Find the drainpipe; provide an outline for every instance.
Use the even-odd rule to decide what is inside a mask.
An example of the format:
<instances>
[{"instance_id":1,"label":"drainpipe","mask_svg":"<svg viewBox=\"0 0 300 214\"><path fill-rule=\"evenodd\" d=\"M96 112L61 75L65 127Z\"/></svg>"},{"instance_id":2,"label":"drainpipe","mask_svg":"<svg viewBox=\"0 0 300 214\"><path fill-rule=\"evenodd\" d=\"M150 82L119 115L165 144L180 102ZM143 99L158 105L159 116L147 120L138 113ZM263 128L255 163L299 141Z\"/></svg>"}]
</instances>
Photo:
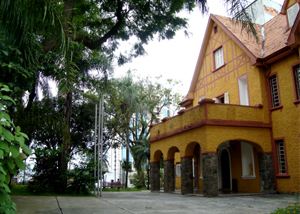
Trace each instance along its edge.
<instances>
[{"instance_id":1,"label":"drainpipe","mask_svg":"<svg viewBox=\"0 0 300 214\"><path fill-rule=\"evenodd\" d=\"M276 148L274 144L273 131L272 125L271 127L271 141L272 145L273 159L274 176L274 180L275 188L276 192L278 192L277 182L275 170L275 164L277 163L276 156L277 158L276 152ZM267 65L265 61L263 61L263 64L265 68L266 68L268 72L265 78L266 78L266 84L268 84L268 79L271 72L271 70L270 66ZM267 107L269 107L269 119L271 126L272 124L272 118L271 113L270 106ZM268 99L269 99L271 98L268 96L270 94L269 89L269 87L267 87L266 86ZM268 105L269 105L269 101L268 100ZM276 168L277 170L277 167Z\"/></svg>"}]
</instances>

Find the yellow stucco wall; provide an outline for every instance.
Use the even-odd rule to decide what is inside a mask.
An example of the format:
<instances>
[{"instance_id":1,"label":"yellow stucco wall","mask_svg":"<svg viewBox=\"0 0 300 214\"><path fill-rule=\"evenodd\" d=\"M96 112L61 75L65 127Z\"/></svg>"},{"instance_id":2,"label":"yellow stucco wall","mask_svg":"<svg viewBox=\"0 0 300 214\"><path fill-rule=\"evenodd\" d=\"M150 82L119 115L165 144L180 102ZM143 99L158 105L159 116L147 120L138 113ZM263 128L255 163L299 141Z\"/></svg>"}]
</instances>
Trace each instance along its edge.
<instances>
[{"instance_id":1,"label":"yellow stucco wall","mask_svg":"<svg viewBox=\"0 0 300 214\"><path fill-rule=\"evenodd\" d=\"M291 55L283 60L273 64L271 68L271 75L277 73L281 105L283 106L282 108L271 112L273 128L273 139L284 138L286 149L286 153L288 168L288 172L291 178L278 178L277 181L278 190L284 192L295 192L297 189L300 193L300 141L299 143L300 135L300 104L296 105L293 102L295 101L293 85L292 83L293 81L291 66L296 63L299 62L299 58L295 55Z\"/></svg>"}]
</instances>

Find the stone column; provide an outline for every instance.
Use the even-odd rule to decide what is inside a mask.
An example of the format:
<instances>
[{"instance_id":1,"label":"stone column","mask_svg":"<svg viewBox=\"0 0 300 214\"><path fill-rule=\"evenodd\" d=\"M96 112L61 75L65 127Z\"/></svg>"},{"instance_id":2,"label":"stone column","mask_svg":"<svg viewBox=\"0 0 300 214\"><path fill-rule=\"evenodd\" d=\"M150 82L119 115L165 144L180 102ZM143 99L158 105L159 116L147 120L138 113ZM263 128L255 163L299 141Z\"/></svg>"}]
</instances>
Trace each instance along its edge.
<instances>
[{"instance_id":1,"label":"stone column","mask_svg":"<svg viewBox=\"0 0 300 214\"><path fill-rule=\"evenodd\" d=\"M189 194L193 193L193 176L192 161L192 157L182 157L181 160L181 194Z\"/></svg>"},{"instance_id":2,"label":"stone column","mask_svg":"<svg viewBox=\"0 0 300 214\"><path fill-rule=\"evenodd\" d=\"M218 196L218 185L217 166L217 153L204 153L203 156L203 193L204 197L213 197Z\"/></svg>"},{"instance_id":3,"label":"stone column","mask_svg":"<svg viewBox=\"0 0 300 214\"><path fill-rule=\"evenodd\" d=\"M275 191L274 171L273 160L273 155L269 153L263 153L258 155L259 161L259 171L260 177L261 193L274 193Z\"/></svg>"},{"instance_id":4,"label":"stone column","mask_svg":"<svg viewBox=\"0 0 300 214\"><path fill-rule=\"evenodd\" d=\"M160 191L160 163L158 162L151 162L150 165L150 180L151 188L151 192L156 191Z\"/></svg>"},{"instance_id":5,"label":"stone column","mask_svg":"<svg viewBox=\"0 0 300 214\"><path fill-rule=\"evenodd\" d=\"M199 178L198 173L198 166L197 162L194 162L194 188L197 189L198 189L198 176Z\"/></svg>"},{"instance_id":6,"label":"stone column","mask_svg":"<svg viewBox=\"0 0 300 214\"><path fill-rule=\"evenodd\" d=\"M174 160L165 160L164 163L164 192L174 192L175 190L175 182L174 165Z\"/></svg>"}]
</instances>

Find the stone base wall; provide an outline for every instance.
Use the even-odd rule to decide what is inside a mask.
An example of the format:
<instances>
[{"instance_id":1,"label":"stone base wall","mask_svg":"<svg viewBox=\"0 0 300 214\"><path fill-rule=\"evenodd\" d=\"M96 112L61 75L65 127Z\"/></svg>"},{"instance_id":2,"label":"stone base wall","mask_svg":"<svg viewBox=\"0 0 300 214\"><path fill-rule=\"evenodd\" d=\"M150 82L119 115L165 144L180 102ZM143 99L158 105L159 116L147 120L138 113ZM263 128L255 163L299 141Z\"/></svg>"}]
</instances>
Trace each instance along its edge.
<instances>
[{"instance_id":1,"label":"stone base wall","mask_svg":"<svg viewBox=\"0 0 300 214\"><path fill-rule=\"evenodd\" d=\"M198 189L198 177L199 179L198 170L198 166L197 162L194 162L194 188L197 189Z\"/></svg>"},{"instance_id":2,"label":"stone base wall","mask_svg":"<svg viewBox=\"0 0 300 214\"><path fill-rule=\"evenodd\" d=\"M259 161L259 169L260 179L261 193L274 193L275 191L274 171L273 160L273 155L271 154L260 154L258 155Z\"/></svg>"},{"instance_id":3,"label":"stone base wall","mask_svg":"<svg viewBox=\"0 0 300 214\"><path fill-rule=\"evenodd\" d=\"M182 157L181 160L181 194L189 194L193 193L193 176L192 161L192 157Z\"/></svg>"},{"instance_id":4,"label":"stone base wall","mask_svg":"<svg viewBox=\"0 0 300 214\"><path fill-rule=\"evenodd\" d=\"M158 161L158 163L154 162L152 163L150 163L150 177L151 191L159 191L160 189L160 165Z\"/></svg>"},{"instance_id":5,"label":"stone base wall","mask_svg":"<svg viewBox=\"0 0 300 214\"><path fill-rule=\"evenodd\" d=\"M213 197L218 196L218 184L217 165L217 153L206 153L204 154L203 155L203 195L206 197Z\"/></svg>"},{"instance_id":6,"label":"stone base wall","mask_svg":"<svg viewBox=\"0 0 300 214\"><path fill-rule=\"evenodd\" d=\"M164 192L174 192L175 190L175 181L174 164L174 160L165 160L164 163Z\"/></svg>"}]
</instances>

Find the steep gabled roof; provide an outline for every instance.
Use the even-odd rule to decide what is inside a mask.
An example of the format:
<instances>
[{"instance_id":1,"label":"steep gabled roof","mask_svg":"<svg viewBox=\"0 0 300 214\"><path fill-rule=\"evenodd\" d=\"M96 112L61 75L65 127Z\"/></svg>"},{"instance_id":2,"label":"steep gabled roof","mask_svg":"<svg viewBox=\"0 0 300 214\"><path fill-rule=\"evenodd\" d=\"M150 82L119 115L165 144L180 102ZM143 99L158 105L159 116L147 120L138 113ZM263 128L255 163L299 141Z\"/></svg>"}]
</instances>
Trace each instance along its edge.
<instances>
[{"instance_id":1,"label":"steep gabled roof","mask_svg":"<svg viewBox=\"0 0 300 214\"><path fill-rule=\"evenodd\" d=\"M210 37L210 33L215 23L232 39L234 40L249 57L251 59L251 63L254 64L257 60L257 58L262 56L261 48L261 25L254 24L257 34L259 38L259 42L257 43L253 35L248 35L245 30L241 31L241 25L236 22L233 22L231 18L211 14L208 22L205 34L198 59L194 73L190 87L187 97L187 99L193 99L193 91L197 81L203 60L204 60L205 53Z\"/></svg>"},{"instance_id":2,"label":"steep gabled roof","mask_svg":"<svg viewBox=\"0 0 300 214\"><path fill-rule=\"evenodd\" d=\"M265 53L263 57L267 57L272 54L285 47L286 47L286 43L289 35L290 33L290 29L288 29L287 25L286 16L281 14L279 14L268 22L263 25L264 26L264 30L265 40L263 48Z\"/></svg>"},{"instance_id":3,"label":"steep gabled roof","mask_svg":"<svg viewBox=\"0 0 300 214\"><path fill-rule=\"evenodd\" d=\"M193 92L196 85L201 68L205 55L205 51L209 42L210 34L215 23L249 56L252 65L262 65L265 60L266 65L273 62L280 58L289 54L294 51L289 47L297 46L296 41L295 34L299 34L300 12L298 12L293 28L288 28L285 15L279 14L268 22L263 25L254 24L259 40L257 43L253 35L248 34L245 30L241 31L241 25L234 21L230 18L217 15L210 15L202 45L189 90L188 94L185 98L184 103L193 100ZM288 4L289 0L285 0L285 4ZM264 40L262 43L262 37L264 34ZM262 33L262 27L264 30Z\"/></svg>"}]
</instances>

